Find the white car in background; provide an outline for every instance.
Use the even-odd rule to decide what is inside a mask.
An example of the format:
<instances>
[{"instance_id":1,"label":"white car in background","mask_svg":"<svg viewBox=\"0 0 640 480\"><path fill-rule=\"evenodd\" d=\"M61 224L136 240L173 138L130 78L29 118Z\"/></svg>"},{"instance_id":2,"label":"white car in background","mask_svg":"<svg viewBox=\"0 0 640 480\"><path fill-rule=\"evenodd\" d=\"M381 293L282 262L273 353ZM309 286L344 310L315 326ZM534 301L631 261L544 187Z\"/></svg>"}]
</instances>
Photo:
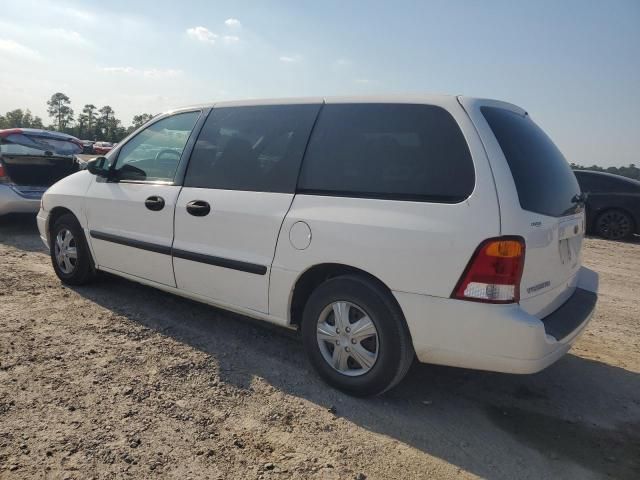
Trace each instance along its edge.
<instances>
[{"instance_id":1,"label":"white car in background","mask_svg":"<svg viewBox=\"0 0 640 480\"><path fill-rule=\"evenodd\" d=\"M90 161L87 169L55 184L44 196L38 224L43 241L49 246L55 272L65 284L84 284L100 269L170 292L300 331L310 362L329 384L355 395L379 394L399 383L413 361L513 373L534 373L565 355L587 324L596 305L597 275L580 265L584 228L584 201L572 170L558 149L521 108L503 102L452 96L413 96L409 97L324 98L216 103L177 110L157 117L119 144L108 156Z\"/></svg>"}]
</instances>

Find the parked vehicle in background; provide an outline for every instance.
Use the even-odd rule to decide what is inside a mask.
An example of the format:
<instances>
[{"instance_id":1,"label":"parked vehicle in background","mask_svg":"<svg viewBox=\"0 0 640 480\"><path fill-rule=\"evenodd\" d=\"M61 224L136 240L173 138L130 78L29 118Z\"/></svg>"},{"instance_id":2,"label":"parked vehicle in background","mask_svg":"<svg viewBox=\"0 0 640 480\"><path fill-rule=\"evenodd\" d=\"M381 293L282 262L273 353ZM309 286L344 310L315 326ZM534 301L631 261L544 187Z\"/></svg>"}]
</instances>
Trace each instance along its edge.
<instances>
[{"instance_id":1,"label":"parked vehicle in background","mask_svg":"<svg viewBox=\"0 0 640 480\"><path fill-rule=\"evenodd\" d=\"M103 155L111 151L114 147L112 143L108 142L95 142L93 145L93 153L100 155Z\"/></svg>"},{"instance_id":2,"label":"parked vehicle in background","mask_svg":"<svg viewBox=\"0 0 640 480\"><path fill-rule=\"evenodd\" d=\"M94 153L93 146L95 142L90 140L81 140L81 141L83 148L82 154L92 154Z\"/></svg>"},{"instance_id":3,"label":"parked vehicle in background","mask_svg":"<svg viewBox=\"0 0 640 480\"><path fill-rule=\"evenodd\" d=\"M617 240L629 238L635 233L640 234L640 181L621 176L608 173L586 170L575 170L574 172L582 191L587 194L586 205L586 212L587 230L608 239Z\"/></svg>"},{"instance_id":4,"label":"parked vehicle in background","mask_svg":"<svg viewBox=\"0 0 640 480\"><path fill-rule=\"evenodd\" d=\"M46 189L59 180L79 170L85 164L74 156L83 150L82 143L76 138L67 134L37 129L17 128L0 130L0 215L11 213L35 213L39 210L41 196Z\"/></svg>"},{"instance_id":5,"label":"parked vehicle in background","mask_svg":"<svg viewBox=\"0 0 640 480\"><path fill-rule=\"evenodd\" d=\"M513 373L536 373L564 355L586 327L596 305L597 274L580 265L585 211L576 179L561 152L521 108L503 102L450 96L417 96L227 102L177 110L154 118L107 155L88 162L87 170L58 183L45 194L38 220L40 235L49 248L55 274L65 283L84 284L100 269L180 295L299 330L311 364L329 384L355 395L374 395L390 389L403 378L415 357L422 362Z\"/></svg>"}]
</instances>

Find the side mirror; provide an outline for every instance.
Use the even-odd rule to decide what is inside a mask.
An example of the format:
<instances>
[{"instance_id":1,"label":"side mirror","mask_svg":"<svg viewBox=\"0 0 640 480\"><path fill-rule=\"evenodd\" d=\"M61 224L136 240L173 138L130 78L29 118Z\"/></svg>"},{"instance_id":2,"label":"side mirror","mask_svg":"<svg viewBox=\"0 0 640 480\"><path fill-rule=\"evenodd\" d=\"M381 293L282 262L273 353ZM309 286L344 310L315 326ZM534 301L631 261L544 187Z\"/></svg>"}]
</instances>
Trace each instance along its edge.
<instances>
[{"instance_id":1,"label":"side mirror","mask_svg":"<svg viewBox=\"0 0 640 480\"><path fill-rule=\"evenodd\" d=\"M88 161L86 167L86 168L90 173L99 177L109 178L111 174L110 172L108 160L107 158L102 156L103 157L98 157Z\"/></svg>"}]
</instances>

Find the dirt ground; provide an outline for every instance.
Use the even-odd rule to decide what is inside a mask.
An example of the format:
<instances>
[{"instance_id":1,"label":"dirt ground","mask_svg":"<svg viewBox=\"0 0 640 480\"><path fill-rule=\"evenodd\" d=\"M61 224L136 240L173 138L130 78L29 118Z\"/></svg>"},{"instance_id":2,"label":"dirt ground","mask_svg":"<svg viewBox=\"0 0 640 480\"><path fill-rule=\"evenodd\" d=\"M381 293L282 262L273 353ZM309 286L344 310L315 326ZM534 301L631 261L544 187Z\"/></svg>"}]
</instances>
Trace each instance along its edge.
<instances>
[{"instance_id":1,"label":"dirt ground","mask_svg":"<svg viewBox=\"0 0 640 480\"><path fill-rule=\"evenodd\" d=\"M640 478L640 239L628 244L586 239L585 264L601 273L601 293L596 316L571 353L538 375L516 376L416 364L399 387L380 398L362 400L348 397L323 385L306 362L296 335L107 275L91 286L70 289L60 286L41 244L32 218L0 218L0 478L170 478L189 479L292 478L343 479L486 478L491 479Z\"/></svg>"}]
</instances>

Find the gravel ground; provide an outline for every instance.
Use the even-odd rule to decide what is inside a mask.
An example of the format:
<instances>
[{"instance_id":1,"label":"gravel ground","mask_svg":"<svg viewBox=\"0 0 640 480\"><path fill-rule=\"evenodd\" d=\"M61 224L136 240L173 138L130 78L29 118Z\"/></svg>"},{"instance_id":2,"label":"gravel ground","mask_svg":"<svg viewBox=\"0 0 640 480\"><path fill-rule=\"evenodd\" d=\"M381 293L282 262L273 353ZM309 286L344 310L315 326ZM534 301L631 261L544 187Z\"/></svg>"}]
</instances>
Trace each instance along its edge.
<instances>
[{"instance_id":1,"label":"gravel ground","mask_svg":"<svg viewBox=\"0 0 640 480\"><path fill-rule=\"evenodd\" d=\"M325 386L308 366L296 335L107 275L90 286L70 289L62 286L55 276L31 218L0 218L0 478L250 478L281 479L476 478L502 479L551 478L640 478L640 241L621 243L587 239L584 253L586 265L601 273L601 295L594 321L572 351L552 367L536 375L516 376L416 364L399 387L378 399L353 399Z\"/></svg>"}]
</instances>

